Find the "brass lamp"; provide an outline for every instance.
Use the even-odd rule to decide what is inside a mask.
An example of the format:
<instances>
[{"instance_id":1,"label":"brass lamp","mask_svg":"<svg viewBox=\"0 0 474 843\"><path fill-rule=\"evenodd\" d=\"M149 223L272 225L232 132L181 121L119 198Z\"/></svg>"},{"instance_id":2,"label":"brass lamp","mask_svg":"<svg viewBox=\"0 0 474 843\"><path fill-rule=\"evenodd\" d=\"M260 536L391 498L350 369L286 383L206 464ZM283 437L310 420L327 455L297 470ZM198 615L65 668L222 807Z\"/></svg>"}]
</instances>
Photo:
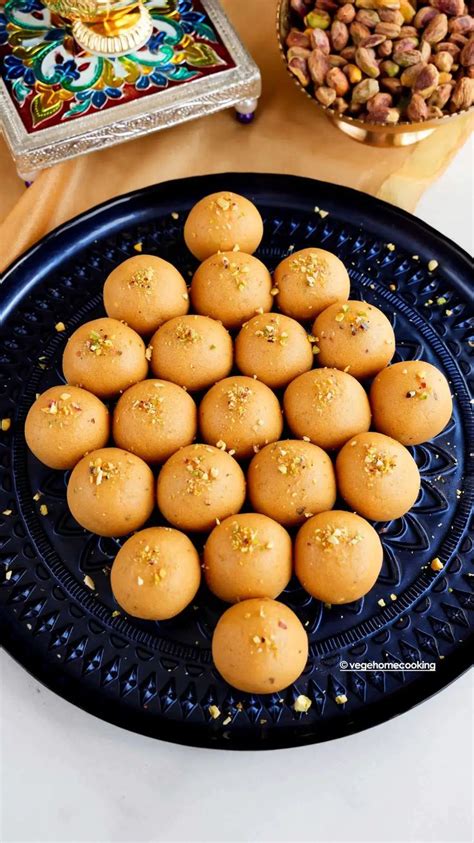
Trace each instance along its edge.
<instances>
[{"instance_id":1,"label":"brass lamp","mask_svg":"<svg viewBox=\"0 0 474 843\"><path fill-rule=\"evenodd\" d=\"M71 33L80 46L88 52L103 56L120 56L137 50L144 45L152 34L153 25L151 15L139 0L43 0L44 4L53 12L73 22Z\"/></svg>"}]
</instances>

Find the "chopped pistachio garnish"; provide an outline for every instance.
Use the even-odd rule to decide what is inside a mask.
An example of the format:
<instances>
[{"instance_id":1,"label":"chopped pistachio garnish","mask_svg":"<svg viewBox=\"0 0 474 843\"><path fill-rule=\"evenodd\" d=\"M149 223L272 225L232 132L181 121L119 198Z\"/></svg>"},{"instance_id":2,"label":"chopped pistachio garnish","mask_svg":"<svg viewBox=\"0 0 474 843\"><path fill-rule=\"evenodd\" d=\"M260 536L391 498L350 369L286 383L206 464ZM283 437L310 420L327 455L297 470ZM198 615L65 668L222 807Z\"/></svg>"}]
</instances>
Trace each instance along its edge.
<instances>
[{"instance_id":1,"label":"chopped pistachio garnish","mask_svg":"<svg viewBox=\"0 0 474 843\"><path fill-rule=\"evenodd\" d=\"M248 277L247 277L250 273L250 266L244 263L230 260L224 255L223 255L221 260L223 268L229 273L233 280L237 289L241 291L247 287Z\"/></svg>"},{"instance_id":2,"label":"chopped pistachio garnish","mask_svg":"<svg viewBox=\"0 0 474 843\"><path fill-rule=\"evenodd\" d=\"M306 468L306 458L304 454L296 453L290 449L282 446L275 447L277 466L279 472L284 475L297 476Z\"/></svg>"},{"instance_id":3,"label":"chopped pistachio garnish","mask_svg":"<svg viewBox=\"0 0 474 843\"><path fill-rule=\"evenodd\" d=\"M426 379L426 372L423 370L416 373L415 378L416 376L417 383L416 388L411 390L407 391L406 396L408 398L416 398L420 400L426 400L429 396L432 391L431 387L427 384Z\"/></svg>"},{"instance_id":4,"label":"chopped pistachio garnish","mask_svg":"<svg viewBox=\"0 0 474 843\"><path fill-rule=\"evenodd\" d=\"M89 462L89 477L90 483L99 486L105 480L109 480L115 477L119 474L119 467L115 464L109 461L104 461L99 457L94 460Z\"/></svg>"},{"instance_id":5,"label":"chopped pistachio garnish","mask_svg":"<svg viewBox=\"0 0 474 843\"><path fill-rule=\"evenodd\" d=\"M190 475L187 480L186 487L187 492L196 496L201 495L219 475L219 470L215 467L205 468L203 455L199 454L193 457L185 459L186 470Z\"/></svg>"},{"instance_id":6,"label":"chopped pistachio garnish","mask_svg":"<svg viewBox=\"0 0 474 843\"><path fill-rule=\"evenodd\" d=\"M294 710L299 713L306 713L312 705L312 701L305 695L301 694L295 700L293 704Z\"/></svg>"},{"instance_id":7,"label":"chopped pistachio garnish","mask_svg":"<svg viewBox=\"0 0 474 843\"><path fill-rule=\"evenodd\" d=\"M361 533L352 533L345 527L339 528L329 523L324 529L317 528L314 533L314 538L315 542L322 545L324 551L329 551L336 546L341 545L356 545L364 539Z\"/></svg>"},{"instance_id":8,"label":"chopped pistachio garnish","mask_svg":"<svg viewBox=\"0 0 474 843\"><path fill-rule=\"evenodd\" d=\"M212 719L216 719L220 717L221 713L219 708L215 705L210 705L208 709L208 711Z\"/></svg>"},{"instance_id":9,"label":"chopped pistachio garnish","mask_svg":"<svg viewBox=\"0 0 474 843\"><path fill-rule=\"evenodd\" d=\"M128 282L128 288L137 288L146 293L150 293L153 287L152 283L155 277L155 272L151 266L136 271L132 274Z\"/></svg>"},{"instance_id":10,"label":"chopped pistachio garnish","mask_svg":"<svg viewBox=\"0 0 474 843\"><path fill-rule=\"evenodd\" d=\"M340 388L335 378L328 377L320 381L316 381L314 386L315 392L315 396L317 407L317 413L322 414L325 405L330 404L340 393Z\"/></svg>"},{"instance_id":11,"label":"chopped pistachio garnish","mask_svg":"<svg viewBox=\"0 0 474 843\"><path fill-rule=\"evenodd\" d=\"M76 401L70 401L71 397L71 393L64 392L60 394L59 399L49 401L46 406L41 408L41 412L53 417L57 417L62 421L69 416L74 416L83 411L82 408Z\"/></svg>"},{"instance_id":12,"label":"chopped pistachio garnish","mask_svg":"<svg viewBox=\"0 0 474 843\"><path fill-rule=\"evenodd\" d=\"M190 325L180 322L176 327L175 331L175 335L176 339L184 344L194 344L202 339L201 335L194 329Z\"/></svg>"},{"instance_id":13,"label":"chopped pistachio garnish","mask_svg":"<svg viewBox=\"0 0 474 843\"><path fill-rule=\"evenodd\" d=\"M354 312L348 304L343 304L341 308L335 316L334 318L336 322L340 323L345 322L350 326L351 333L354 337L358 331L365 331L369 329L368 313L363 308L363 303L361 303L361 310Z\"/></svg>"},{"instance_id":14,"label":"chopped pistachio garnish","mask_svg":"<svg viewBox=\"0 0 474 843\"><path fill-rule=\"evenodd\" d=\"M227 404L230 411L235 411L239 417L243 417L247 409L248 402L253 394L253 390L247 386L236 383L226 392L227 398Z\"/></svg>"},{"instance_id":15,"label":"chopped pistachio garnish","mask_svg":"<svg viewBox=\"0 0 474 843\"><path fill-rule=\"evenodd\" d=\"M232 522L231 541L232 548L243 553L252 553L256 550L262 550L265 546L261 544L258 538L258 530L243 526L236 522Z\"/></svg>"},{"instance_id":16,"label":"chopped pistachio garnish","mask_svg":"<svg viewBox=\"0 0 474 843\"><path fill-rule=\"evenodd\" d=\"M366 455L364 459L364 469L366 473L373 475L381 475L390 473L396 466L397 462L397 455L391 455L382 450L377 450L374 446L366 445Z\"/></svg>"},{"instance_id":17,"label":"chopped pistachio garnish","mask_svg":"<svg viewBox=\"0 0 474 843\"><path fill-rule=\"evenodd\" d=\"M255 651L253 648L255 645L257 653L261 653L265 651L263 650L269 651L276 655L278 651L277 645L274 639L274 634L267 637L256 634L250 636L251 650L250 652L252 656Z\"/></svg>"},{"instance_id":18,"label":"chopped pistachio garnish","mask_svg":"<svg viewBox=\"0 0 474 843\"><path fill-rule=\"evenodd\" d=\"M231 199L223 196L221 197L220 197L215 200L216 204L220 208L225 211L229 209L231 205Z\"/></svg>"},{"instance_id":19,"label":"chopped pistachio garnish","mask_svg":"<svg viewBox=\"0 0 474 843\"><path fill-rule=\"evenodd\" d=\"M255 336L260 337L269 343L278 343L284 347L288 341L288 332L279 330L280 321L278 316L270 318L270 320L263 328L255 330Z\"/></svg>"},{"instance_id":20,"label":"chopped pistachio garnish","mask_svg":"<svg viewBox=\"0 0 474 843\"><path fill-rule=\"evenodd\" d=\"M114 348L113 339L106 334L101 328L99 331L94 330L90 331L89 335L84 344L86 350L98 356L109 353L113 350L118 354L122 353Z\"/></svg>"},{"instance_id":21,"label":"chopped pistachio garnish","mask_svg":"<svg viewBox=\"0 0 474 843\"><path fill-rule=\"evenodd\" d=\"M147 545L135 556L135 562L144 568L143 576L150 574L151 583L155 585L160 585L167 575L167 571L162 565L160 555L160 548L157 546L152 547ZM137 576L138 585L143 585L145 581L142 576Z\"/></svg>"},{"instance_id":22,"label":"chopped pistachio garnish","mask_svg":"<svg viewBox=\"0 0 474 843\"><path fill-rule=\"evenodd\" d=\"M232 227L232 220L245 216L238 204L229 193L220 196L210 202L208 207L210 212L209 223L209 234L214 230L219 230L229 232Z\"/></svg>"},{"instance_id":23,"label":"chopped pistachio garnish","mask_svg":"<svg viewBox=\"0 0 474 843\"><path fill-rule=\"evenodd\" d=\"M152 424L163 424L162 412L164 399L162 395L156 394L147 399L137 399L132 402L132 408L147 414L150 418Z\"/></svg>"},{"instance_id":24,"label":"chopped pistachio garnish","mask_svg":"<svg viewBox=\"0 0 474 843\"><path fill-rule=\"evenodd\" d=\"M313 252L305 255L297 255L292 258L289 265L292 270L300 273L304 278L306 286L313 288L316 284L323 285L326 283L328 275L328 266L327 262L323 257Z\"/></svg>"}]
</instances>

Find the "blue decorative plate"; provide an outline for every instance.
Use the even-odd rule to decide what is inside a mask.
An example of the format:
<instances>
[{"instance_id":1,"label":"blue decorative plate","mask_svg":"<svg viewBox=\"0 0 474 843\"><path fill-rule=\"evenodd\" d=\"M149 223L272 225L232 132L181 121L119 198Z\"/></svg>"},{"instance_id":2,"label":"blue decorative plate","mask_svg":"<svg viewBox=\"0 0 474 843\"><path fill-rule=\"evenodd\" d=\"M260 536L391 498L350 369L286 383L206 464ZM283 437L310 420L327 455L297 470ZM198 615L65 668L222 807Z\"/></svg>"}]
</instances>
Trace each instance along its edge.
<instances>
[{"instance_id":1,"label":"blue decorative plate","mask_svg":"<svg viewBox=\"0 0 474 843\"><path fill-rule=\"evenodd\" d=\"M169 182L117 198L65 224L36 245L6 273L2 291L3 328L0 339L2 372L1 417L12 419L10 429L0 433L0 598L3 641L8 651L45 684L70 701L115 724L164 740L210 747L259 749L301 745L345 735L388 719L428 697L466 669L471 660L474 598L473 539L469 531L472 503L473 422L469 388L472 317L471 264L466 253L413 216L363 194L333 185L282 175L226 174ZM384 566L375 588L366 598L348 606L325 608L292 582L282 597L300 615L310 638L310 656L304 675L282 694L259 696L240 693L227 686L212 667L210 636L224 605L202 588L194 604L175 620L158 623L139 622L117 614L107 577L120 541L91 535L76 524L66 506L67 473L50 471L27 453L23 435L24 418L37 393L62 380L61 356L67 337L80 323L103 314L101 292L104 279L116 264L135 253L135 243L168 259L189 277L195 264L183 245L182 228L187 211L202 196L221 188L245 193L256 202L265 220L265 235L258 254L271 269L289 250L317 244L338 254L350 271L353 296L375 303L392 319L397 338L397 359L424 358L443 369L454 392L454 416L447 429L432 442L412 449L422 475L422 490L414 509L402 519L375 526L384 541ZM307 714L296 713L292 703L302 693L313 701ZM404 664L421 661L434 665L432 672L407 670ZM342 670L342 663L374 663L371 669ZM429 567L436 556L445 564L439 573ZM95 582L93 592L83 583L86 574ZM209 707L216 704L222 715L210 717ZM55 331L57 322L65 322L66 332ZM381 669L388 662L394 663L391 672Z\"/></svg>"}]
</instances>

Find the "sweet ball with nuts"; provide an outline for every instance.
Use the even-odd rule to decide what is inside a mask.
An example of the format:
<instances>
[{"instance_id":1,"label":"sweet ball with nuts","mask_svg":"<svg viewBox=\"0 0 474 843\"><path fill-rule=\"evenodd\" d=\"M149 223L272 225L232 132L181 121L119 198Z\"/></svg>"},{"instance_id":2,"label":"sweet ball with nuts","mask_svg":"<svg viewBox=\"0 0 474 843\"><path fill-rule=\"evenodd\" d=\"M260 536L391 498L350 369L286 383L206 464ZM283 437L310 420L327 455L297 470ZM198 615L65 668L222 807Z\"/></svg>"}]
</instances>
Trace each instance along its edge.
<instances>
[{"instance_id":1,"label":"sweet ball with nuts","mask_svg":"<svg viewBox=\"0 0 474 843\"><path fill-rule=\"evenodd\" d=\"M383 555L383 548L377 532L366 520L354 513L337 510L317 514L308 520L299 530L295 545L295 568L296 574L303 587L314 597L327 603L340 605L360 599L373 587L381 570Z\"/></svg>"},{"instance_id":2,"label":"sweet ball with nuts","mask_svg":"<svg viewBox=\"0 0 474 843\"><path fill-rule=\"evenodd\" d=\"M244 472L234 458L223 450L209 445L195 444L182 448L170 457L162 468L158 477L157 490L158 508L171 525L185 530L198 531L209 531L216 525L216 519L221 520L238 512L244 503L246 487Z\"/></svg>"},{"instance_id":3,"label":"sweet ball with nuts","mask_svg":"<svg viewBox=\"0 0 474 843\"><path fill-rule=\"evenodd\" d=\"M222 191L204 197L193 206L186 220L184 228L184 237L186 245L193 255L201 261L218 252L238 250L251 254L256 250L263 236L263 224L261 216L255 205L245 197L229 191Z\"/></svg>"},{"instance_id":4,"label":"sweet ball with nuts","mask_svg":"<svg viewBox=\"0 0 474 843\"><path fill-rule=\"evenodd\" d=\"M283 418L278 399L272 390L263 383L253 378L238 376L233 376L220 381L211 388L202 399L199 409L199 421L201 433L205 442L214 445L221 441L238 458L245 458L251 456L263 446L280 438L283 427Z\"/></svg>"},{"instance_id":5,"label":"sweet ball with nuts","mask_svg":"<svg viewBox=\"0 0 474 843\"><path fill-rule=\"evenodd\" d=\"M249 496L253 509L270 517L287 527L301 523L307 518L318 512L332 509L336 499L336 484L333 465L328 454L319 447L307 441L295 440L282 440L266 446L252 458L247 475Z\"/></svg>"},{"instance_id":6,"label":"sweet ball with nuts","mask_svg":"<svg viewBox=\"0 0 474 843\"><path fill-rule=\"evenodd\" d=\"M304 670L308 656L308 637L301 622L294 612L285 605L275 600L251 599L237 603L226 610L217 623L212 640L212 653L214 664L224 680L237 689L251 693L268 694L280 691L292 684Z\"/></svg>"},{"instance_id":7,"label":"sweet ball with nuts","mask_svg":"<svg viewBox=\"0 0 474 843\"><path fill-rule=\"evenodd\" d=\"M154 507L154 478L150 467L141 459L133 454L115 447L108 447L93 451L82 458L72 471L67 488L67 501L71 513L78 523L87 530L102 536L122 536L140 528L150 516Z\"/></svg>"},{"instance_id":8,"label":"sweet ball with nuts","mask_svg":"<svg viewBox=\"0 0 474 843\"><path fill-rule=\"evenodd\" d=\"M420 477L417 465L408 450L397 441L380 433L369 432L358 435L345 444L336 458L336 471L339 492L351 509L363 516L374 521L387 521L398 518L408 512L415 503L420 489Z\"/></svg>"},{"instance_id":9,"label":"sweet ball with nuts","mask_svg":"<svg viewBox=\"0 0 474 843\"><path fill-rule=\"evenodd\" d=\"M417 445L434 438L445 428L451 417L453 407L450 388L444 374L434 366L422 360L399 362L381 371L373 381L370 392L370 400L374 417L374 425L377 430L396 439L406 445Z\"/></svg>"},{"instance_id":10,"label":"sweet ball with nuts","mask_svg":"<svg viewBox=\"0 0 474 843\"><path fill-rule=\"evenodd\" d=\"M332 305L321 313L316 319L313 326L313 333L317 340L319 365L344 370L358 379L373 377L389 363L395 353L395 337L393 329L388 319L380 309L363 301L352 300L345 303Z\"/></svg>"},{"instance_id":11,"label":"sweet ball with nuts","mask_svg":"<svg viewBox=\"0 0 474 843\"><path fill-rule=\"evenodd\" d=\"M313 367L313 350L305 330L299 322L283 314L270 313L257 315L244 324L235 341L235 362L240 371L247 376L255 377L272 388L284 387L297 376Z\"/></svg>"},{"instance_id":12,"label":"sweet ball with nuts","mask_svg":"<svg viewBox=\"0 0 474 843\"><path fill-rule=\"evenodd\" d=\"M366 392L358 380L344 371L328 368L318 368L299 376L287 388L284 395L284 406L285 416L290 428L296 436L306 437L313 443L326 450L339 449L355 434L368 431L371 421L371 412Z\"/></svg>"},{"instance_id":13,"label":"sweet ball with nuts","mask_svg":"<svg viewBox=\"0 0 474 843\"><path fill-rule=\"evenodd\" d=\"M135 454L151 464L162 463L181 447L192 443L197 431L197 410L194 400L185 390L173 383L156 379L146 379L125 391L117 403L113 415L113 438L117 445Z\"/></svg>"},{"instance_id":14,"label":"sweet ball with nuts","mask_svg":"<svg viewBox=\"0 0 474 843\"><path fill-rule=\"evenodd\" d=\"M207 539L204 550L204 575L209 589L218 597L227 602L235 603L245 599L262 597L275 598L285 589L292 575L292 544L289 534L280 524L265 515L256 513L241 513L226 519L215 527Z\"/></svg>"},{"instance_id":15,"label":"sweet ball with nuts","mask_svg":"<svg viewBox=\"0 0 474 843\"><path fill-rule=\"evenodd\" d=\"M131 385L144 379L149 371L144 342L136 332L126 325L114 318L99 318L81 325L69 338L63 353L63 372L67 382L84 388L102 398L111 398Z\"/></svg>"},{"instance_id":16,"label":"sweet ball with nuts","mask_svg":"<svg viewBox=\"0 0 474 843\"><path fill-rule=\"evenodd\" d=\"M186 314L189 308L189 297L184 279L177 269L168 262L154 255L141 254L131 257L116 267L106 279L103 290L104 304L108 316L123 321L140 334L150 335L162 324L170 318Z\"/></svg>"},{"instance_id":17,"label":"sweet ball with nuts","mask_svg":"<svg viewBox=\"0 0 474 843\"><path fill-rule=\"evenodd\" d=\"M38 396L36 400L30 408L25 423L25 439L30 450L42 463L54 469L72 469L85 453L105 446L109 437L110 427L110 418L108 409L95 395L83 389L68 385L58 385L50 388Z\"/></svg>"},{"instance_id":18,"label":"sweet ball with nuts","mask_svg":"<svg viewBox=\"0 0 474 843\"><path fill-rule=\"evenodd\" d=\"M152 527L136 533L125 542L115 559L111 571L111 586L115 599L124 611L131 616L154 621L172 618L182 611L193 599L200 585L201 572L198 552L188 537L180 531L167 527Z\"/></svg>"},{"instance_id":19,"label":"sweet ball with nuts","mask_svg":"<svg viewBox=\"0 0 474 843\"><path fill-rule=\"evenodd\" d=\"M277 305L281 312L295 319L305 321L313 318L328 306L338 301L348 300L350 289L350 280L345 266L337 256L323 249L310 247L295 252L282 260L275 269L274 277Z\"/></svg>"},{"instance_id":20,"label":"sweet ball with nuts","mask_svg":"<svg viewBox=\"0 0 474 843\"><path fill-rule=\"evenodd\" d=\"M271 310L273 303L271 275L263 263L252 255L240 252L221 252L206 259L197 269L192 280L191 293L193 306L197 313L220 320L227 329L238 329L258 312L267 312Z\"/></svg>"},{"instance_id":21,"label":"sweet ball with nuts","mask_svg":"<svg viewBox=\"0 0 474 843\"><path fill-rule=\"evenodd\" d=\"M192 392L207 388L217 381L227 376L232 368L233 356L232 339L222 323L203 315L187 315L171 319L161 326L153 336L150 342L151 360L151 368L154 375L158 378L170 381Z\"/></svg>"}]
</instances>

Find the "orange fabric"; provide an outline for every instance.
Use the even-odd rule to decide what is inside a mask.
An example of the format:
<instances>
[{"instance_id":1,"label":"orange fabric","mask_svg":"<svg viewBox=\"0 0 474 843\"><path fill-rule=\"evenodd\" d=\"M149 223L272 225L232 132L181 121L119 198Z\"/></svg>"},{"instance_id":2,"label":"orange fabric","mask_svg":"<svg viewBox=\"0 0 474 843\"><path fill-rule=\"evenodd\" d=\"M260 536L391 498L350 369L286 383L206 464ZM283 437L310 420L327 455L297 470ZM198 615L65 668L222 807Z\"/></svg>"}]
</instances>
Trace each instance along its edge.
<instances>
[{"instance_id":1,"label":"orange fabric","mask_svg":"<svg viewBox=\"0 0 474 843\"><path fill-rule=\"evenodd\" d=\"M0 140L0 267L4 267L38 239L57 225L98 203L130 190L175 177L231 170L293 173L351 186L388 200L412 211L422 193L440 174L469 135L471 123L468 116L439 129L426 140L415 146L398 149L378 149L357 143L335 128L295 86L281 61L275 33L275 0L261 0L256 4L234 0L223 0L224 7L262 71L263 92L255 122L250 127L238 125L230 112L224 112L81 157L42 172L28 190L18 177L5 144Z\"/></svg>"}]
</instances>

